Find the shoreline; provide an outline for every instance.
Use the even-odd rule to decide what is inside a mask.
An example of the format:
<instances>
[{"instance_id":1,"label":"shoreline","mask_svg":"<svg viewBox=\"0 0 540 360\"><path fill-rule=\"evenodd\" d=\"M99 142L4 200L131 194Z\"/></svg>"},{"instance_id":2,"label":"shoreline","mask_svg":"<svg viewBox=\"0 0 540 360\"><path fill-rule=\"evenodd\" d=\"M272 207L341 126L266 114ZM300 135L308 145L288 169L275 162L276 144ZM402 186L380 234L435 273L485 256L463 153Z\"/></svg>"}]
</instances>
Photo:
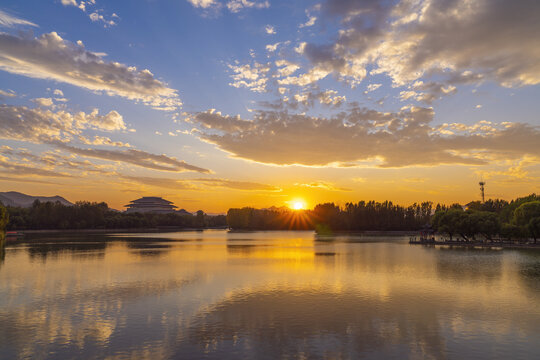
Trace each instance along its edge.
<instances>
[{"instance_id":1,"label":"shoreline","mask_svg":"<svg viewBox=\"0 0 540 360\"><path fill-rule=\"evenodd\" d=\"M473 247L495 248L499 248L532 249L540 249L540 243L535 244L533 243L520 244L516 243L512 243L496 242L492 243L478 242L452 241L440 241L430 242L422 241L413 240L409 241L410 246L411 245L440 246L444 246Z\"/></svg>"},{"instance_id":2,"label":"shoreline","mask_svg":"<svg viewBox=\"0 0 540 360\"><path fill-rule=\"evenodd\" d=\"M219 230L226 230L229 228L223 227L199 228L164 227L160 227L158 228L126 228L104 229L52 229L30 230L11 230L6 233L6 237L16 237L37 234L89 234L120 233L155 233L166 232L189 231Z\"/></svg>"},{"instance_id":3,"label":"shoreline","mask_svg":"<svg viewBox=\"0 0 540 360\"><path fill-rule=\"evenodd\" d=\"M419 231L409 230L369 230L359 231L337 230L332 232L328 234L320 233L315 232L316 235L321 236L339 236L343 235L370 236L412 236L416 235Z\"/></svg>"}]
</instances>

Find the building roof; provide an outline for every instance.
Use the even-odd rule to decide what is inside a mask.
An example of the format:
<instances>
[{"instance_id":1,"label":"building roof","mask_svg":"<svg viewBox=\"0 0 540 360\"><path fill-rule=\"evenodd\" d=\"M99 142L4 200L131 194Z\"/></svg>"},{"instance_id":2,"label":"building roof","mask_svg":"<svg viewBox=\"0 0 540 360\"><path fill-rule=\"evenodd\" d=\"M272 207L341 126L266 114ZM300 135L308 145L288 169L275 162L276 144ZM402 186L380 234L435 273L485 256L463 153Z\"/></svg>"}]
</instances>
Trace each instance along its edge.
<instances>
[{"instance_id":1,"label":"building roof","mask_svg":"<svg viewBox=\"0 0 540 360\"><path fill-rule=\"evenodd\" d=\"M142 198L130 201L130 204L125 205L124 207L133 208L138 208L155 207L167 209L173 209L177 207L170 201L164 199L160 197L142 197Z\"/></svg>"},{"instance_id":2,"label":"building roof","mask_svg":"<svg viewBox=\"0 0 540 360\"><path fill-rule=\"evenodd\" d=\"M136 204L147 203L157 203L168 204L172 204L172 202L164 199L160 197L142 197L142 198L134 200L133 199L130 203Z\"/></svg>"}]
</instances>

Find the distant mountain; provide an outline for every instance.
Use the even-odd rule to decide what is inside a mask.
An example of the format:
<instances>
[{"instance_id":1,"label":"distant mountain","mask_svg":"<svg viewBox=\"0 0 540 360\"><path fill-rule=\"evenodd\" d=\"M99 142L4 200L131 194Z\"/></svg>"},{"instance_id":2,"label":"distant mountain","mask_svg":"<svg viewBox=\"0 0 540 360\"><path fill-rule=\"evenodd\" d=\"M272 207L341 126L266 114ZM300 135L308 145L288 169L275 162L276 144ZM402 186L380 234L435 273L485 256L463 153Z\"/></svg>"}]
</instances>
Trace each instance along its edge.
<instances>
[{"instance_id":1,"label":"distant mountain","mask_svg":"<svg viewBox=\"0 0 540 360\"><path fill-rule=\"evenodd\" d=\"M31 207L34 201L38 200L41 202L56 202L58 201L64 205L71 206L74 204L61 197L57 195L58 196L45 197L47 196L34 196L28 195L21 193L12 191L10 192L0 192L0 201L3 205L7 206L24 207Z\"/></svg>"}]
</instances>

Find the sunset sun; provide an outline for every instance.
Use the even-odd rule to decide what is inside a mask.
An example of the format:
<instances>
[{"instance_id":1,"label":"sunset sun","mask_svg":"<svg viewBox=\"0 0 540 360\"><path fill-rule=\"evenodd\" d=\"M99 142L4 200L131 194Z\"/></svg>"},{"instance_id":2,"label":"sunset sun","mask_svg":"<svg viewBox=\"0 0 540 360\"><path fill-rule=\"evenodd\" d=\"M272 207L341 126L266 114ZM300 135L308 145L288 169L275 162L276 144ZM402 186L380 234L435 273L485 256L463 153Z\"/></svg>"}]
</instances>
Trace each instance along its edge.
<instances>
[{"instance_id":1,"label":"sunset sun","mask_svg":"<svg viewBox=\"0 0 540 360\"><path fill-rule=\"evenodd\" d=\"M296 200L292 202L292 209L297 210L301 210L305 208L305 203L301 200Z\"/></svg>"}]
</instances>

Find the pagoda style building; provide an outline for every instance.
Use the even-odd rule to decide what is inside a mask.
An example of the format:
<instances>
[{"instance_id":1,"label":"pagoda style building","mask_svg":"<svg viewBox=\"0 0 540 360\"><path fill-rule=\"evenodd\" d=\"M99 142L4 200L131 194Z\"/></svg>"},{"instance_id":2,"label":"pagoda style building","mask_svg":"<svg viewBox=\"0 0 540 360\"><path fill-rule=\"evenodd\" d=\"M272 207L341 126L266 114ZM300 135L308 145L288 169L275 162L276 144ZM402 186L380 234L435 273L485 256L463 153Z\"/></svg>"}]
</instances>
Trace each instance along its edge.
<instances>
[{"instance_id":1,"label":"pagoda style building","mask_svg":"<svg viewBox=\"0 0 540 360\"><path fill-rule=\"evenodd\" d=\"M154 213L174 213L177 207L171 202L160 197L143 197L136 200L131 201L129 205L125 205L127 213L132 213L138 212L143 213L149 212Z\"/></svg>"}]
</instances>

